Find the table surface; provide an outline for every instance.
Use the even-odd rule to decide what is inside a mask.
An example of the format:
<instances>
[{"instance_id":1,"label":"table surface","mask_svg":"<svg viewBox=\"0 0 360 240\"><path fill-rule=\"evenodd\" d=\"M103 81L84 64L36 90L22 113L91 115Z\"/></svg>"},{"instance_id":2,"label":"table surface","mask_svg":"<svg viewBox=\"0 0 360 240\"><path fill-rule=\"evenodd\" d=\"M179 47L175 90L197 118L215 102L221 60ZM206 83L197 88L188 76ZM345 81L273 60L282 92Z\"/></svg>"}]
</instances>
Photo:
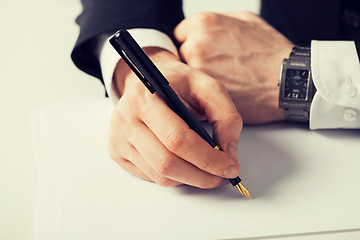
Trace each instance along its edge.
<instances>
[{"instance_id":1,"label":"table surface","mask_svg":"<svg viewBox=\"0 0 360 240\"><path fill-rule=\"evenodd\" d=\"M83 73L75 68L70 59L70 53L77 37L78 29L74 22L75 18L81 10L80 1L72 0L39 0L29 1L22 0L18 1L0 1L0 23L2 34L0 49L1 54L0 63L1 84L0 95L1 122L0 127L0 143L2 147L0 154L0 239L33 239L35 205L37 193L37 157L34 145L33 119L32 114L45 105L64 98L101 98L104 94L103 88L99 81ZM189 15L201 10L224 11L233 10L232 4L240 2L233 0L226 4L219 5L218 1L213 0L189 1L184 1L185 12ZM256 11L259 2L240 0L242 8ZM347 240L358 233L350 231L327 235L329 240L334 237L345 236ZM324 234L318 238L323 239Z\"/></svg>"}]
</instances>

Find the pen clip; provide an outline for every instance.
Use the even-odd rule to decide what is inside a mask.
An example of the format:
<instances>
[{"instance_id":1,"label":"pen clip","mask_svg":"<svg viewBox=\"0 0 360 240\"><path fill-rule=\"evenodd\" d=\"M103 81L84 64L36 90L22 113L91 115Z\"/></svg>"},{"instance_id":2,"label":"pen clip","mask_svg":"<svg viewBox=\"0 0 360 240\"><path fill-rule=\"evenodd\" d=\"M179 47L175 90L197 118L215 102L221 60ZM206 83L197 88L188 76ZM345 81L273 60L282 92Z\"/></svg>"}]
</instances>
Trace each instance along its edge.
<instances>
[{"instance_id":1,"label":"pen clip","mask_svg":"<svg viewBox=\"0 0 360 240\"><path fill-rule=\"evenodd\" d=\"M155 91L151 84L136 66L132 61L130 58L122 48L119 52L120 55L131 69L143 83L151 93L151 94L155 93Z\"/></svg>"}]
</instances>

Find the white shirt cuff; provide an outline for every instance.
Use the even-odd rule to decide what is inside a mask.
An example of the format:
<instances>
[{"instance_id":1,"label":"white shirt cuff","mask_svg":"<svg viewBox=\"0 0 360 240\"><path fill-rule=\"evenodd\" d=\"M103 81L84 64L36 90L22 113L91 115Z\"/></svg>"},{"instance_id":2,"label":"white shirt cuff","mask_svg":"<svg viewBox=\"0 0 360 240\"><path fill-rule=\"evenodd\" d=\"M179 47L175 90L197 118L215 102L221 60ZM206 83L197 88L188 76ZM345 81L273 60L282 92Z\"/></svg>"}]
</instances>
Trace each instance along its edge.
<instances>
[{"instance_id":1,"label":"white shirt cuff","mask_svg":"<svg viewBox=\"0 0 360 240\"><path fill-rule=\"evenodd\" d=\"M110 99L116 104L120 97L118 94L118 92L115 81L113 81L113 76L115 68L117 63L121 58L108 41L112 36L106 40L104 45L100 54L100 61L105 87L108 93ZM133 37L141 47L159 47L167 50L177 56L178 56L177 48L173 43L171 39L165 34L157 30L151 29L131 29L128 30Z\"/></svg>"},{"instance_id":2,"label":"white shirt cuff","mask_svg":"<svg viewBox=\"0 0 360 240\"><path fill-rule=\"evenodd\" d=\"M311 105L310 112L310 129L337 128L360 128L360 68L358 56L354 42L350 41L312 41L311 46L311 68L314 84L317 90Z\"/></svg>"}]
</instances>

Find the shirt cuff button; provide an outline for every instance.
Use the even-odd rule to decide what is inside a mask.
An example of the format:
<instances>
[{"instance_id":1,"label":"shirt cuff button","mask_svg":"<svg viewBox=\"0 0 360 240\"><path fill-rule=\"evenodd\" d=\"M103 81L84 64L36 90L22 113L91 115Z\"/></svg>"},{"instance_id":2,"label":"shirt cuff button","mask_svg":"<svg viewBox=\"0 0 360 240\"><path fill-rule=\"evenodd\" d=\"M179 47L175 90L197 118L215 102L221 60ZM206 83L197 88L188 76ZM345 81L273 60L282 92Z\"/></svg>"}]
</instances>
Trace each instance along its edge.
<instances>
[{"instance_id":1,"label":"shirt cuff button","mask_svg":"<svg viewBox=\"0 0 360 240\"><path fill-rule=\"evenodd\" d=\"M343 112L343 117L345 121L350 122L352 122L356 120L358 116L358 114L356 110L352 109L345 109L344 114Z\"/></svg>"},{"instance_id":2,"label":"shirt cuff button","mask_svg":"<svg viewBox=\"0 0 360 240\"><path fill-rule=\"evenodd\" d=\"M352 83L351 76L348 76L346 80L341 89L342 95L348 98L352 98L356 96L357 92L357 88Z\"/></svg>"}]
</instances>

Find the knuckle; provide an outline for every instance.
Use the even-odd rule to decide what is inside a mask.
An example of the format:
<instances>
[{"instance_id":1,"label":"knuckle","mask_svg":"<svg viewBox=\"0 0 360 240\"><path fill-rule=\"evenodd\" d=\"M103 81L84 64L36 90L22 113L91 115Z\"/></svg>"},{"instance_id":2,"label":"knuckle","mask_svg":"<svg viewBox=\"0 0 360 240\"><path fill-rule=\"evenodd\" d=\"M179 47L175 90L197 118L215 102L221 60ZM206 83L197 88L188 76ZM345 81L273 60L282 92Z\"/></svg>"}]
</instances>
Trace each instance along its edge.
<instances>
[{"instance_id":1,"label":"knuckle","mask_svg":"<svg viewBox=\"0 0 360 240\"><path fill-rule=\"evenodd\" d=\"M216 159L213 157L209 156L206 161L206 163L205 161L201 167L201 169L207 172L212 172L211 170L213 169L216 164Z\"/></svg>"},{"instance_id":2,"label":"knuckle","mask_svg":"<svg viewBox=\"0 0 360 240\"><path fill-rule=\"evenodd\" d=\"M203 13L198 13L193 16L193 21L201 27L204 27L211 26L218 22L219 18L219 14L212 12L201 12Z\"/></svg>"},{"instance_id":3,"label":"knuckle","mask_svg":"<svg viewBox=\"0 0 360 240\"><path fill-rule=\"evenodd\" d=\"M191 42L189 42L190 47L189 48L191 52L194 56L200 57L204 55L202 54L206 54L206 48L204 46L204 39L202 38L196 38L194 37Z\"/></svg>"},{"instance_id":4,"label":"knuckle","mask_svg":"<svg viewBox=\"0 0 360 240\"><path fill-rule=\"evenodd\" d=\"M127 91L124 94L118 102L111 114L110 119L110 126L116 130L116 131L121 127L125 125L129 125L133 124L134 119L140 114L139 109L145 104L141 104L141 102L146 103L148 103L142 99L144 94L143 94L141 89L137 88L132 88Z\"/></svg>"},{"instance_id":5,"label":"knuckle","mask_svg":"<svg viewBox=\"0 0 360 240\"><path fill-rule=\"evenodd\" d=\"M205 65L203 60L200 58L195 57L191 58L188 62L187 60L188 65L194 69L201 71L205 69L206 65Z\"/></svg>"},{"instance_id":6,"label":"knuckle","mask_svg":"<svg viewBox=\"0 0 360 240\"><path fill-rule=\"evenodd\" d=\"M180 54L189 65L190 63L193 68L194 66L195 61L196 62L200 64L208 53L208 49L206 48L204 43L203 41L204 39L193 37L191 40L183 44L180 48Z\"/></svg>"},{"instance_id":7,"label":"knuckle","mask_svg":"<svg viewBox=\"0 0 360 240\"><path fill-rule=\"evenodd\" d=\"M116 141L110 140L108 145L108 149L109 155L111 158L117 162L124 162L125 158L122 157L122 153L121 149L119 145L119 142L115 140Z\"/></svg>"},{"instance_id":8,"label":"knuckle","mask_svg":"<svg viewBox=\"0 0 360 240\"><path fill-rule=\"evenodd\" d=\"M221 82L213 78L207 78L206 81L203 82L204 86L203 87L208 89L212 89L213 92L222 93L227 93L227 90L224 84Z\"/></svg>"},{"instance_id":9,"label":"knuckle","mask_svg":"<svg viewBox=\"0 0 360 240\"><path fill-rule=\"evenodd\" d=\"M213 85L212 87L218 92L227 92L227 90L224 84L221 82L214 79L213 81L212 79L212 85Z\"/></svg>"},{"instance_id":10,"label":"knuckle","mask_svg":"<svg viewBox=\"0 0 360 240\"><path fill-rule=\"evenodd\" d=\"M123 122L120 123L124 125L124 121L128 125L132 125L135 118L136 119L141 118L144 114L153 112L152 111L154 99L152 95L140 81L137 81L140 83L133 84L125 93L120 100L118 106L119 106L117 110L118 114L117 115L122 117Z\"/></svg>"},{"instance_id":11,"label":"knuckle","mask_svg":"<svg viewBox=\"0 0 360 240\"><path fill-rule=\"evenodd\" d=\"M144 94L145 87L141 85L142 84L137 82L136 84L132 84L129 88L128 91L126 91L123 97L123 98L126 97L126 100L130 102L130 104L135 104L139 102L138 99L145 95Z\"/></svg>"},{"instance_id":12,"label":"knuckle","mask_svg":"<svg viewBox=\"0 0 360 240\"><path fill-rule=\"evenodd\" d=\"M214 131L223 131L226 129L233 129L233 132L231 133L236 134L234 133L240 134L240 132L242 129L243 125L243 121L241 115L236 111L237 112L232 112L225 115L223 117L221 121L222 122L218 122L214 123L212 127L213 127Z\"/></svg>"},{"instance_id":13,"label":"knuckle","mask_svg":"<svg viewBox=\"0 0 360 240\"><path fill-rule=\"evenodd\" d=\"M174 87L174 84L179 83L183 83L184 77L185 79L189 71L189 67L185 64L181 62L173 62L175 63L171 63L167 64L167 67L161 70L162 74L168 79L170 79L173 86ZM176 87L174 88L175 90L176 88Z\"/></svg>"},{"instance_id":14,"label":"knuckle","mask_svg":"<svg viewBox=\"0 0 360 240\"><path fill-rule=\"evenodd\" d=\"M244 21L245 21L250 24L252 25L250 26L255 26L257 24L265 23L265 22L261 17L254 13L250 11L243 11L245 12L241 12L241 16L243 17Z\"/></svg>"},{"instance_id":15,"label":"knuckle","mask_svg":"<svg viewBox=\"0 0 360 240\"><path fill-rule=\"evenodd\" d=\"M234 113L230 113L225 116L224 117L223 121L225 121L223 122L229 126L231 126L237 124L242 125L242 120L241 116L239 112L232 112Z\"/></svg>"},{"instance_id":16,"label":"knuckle","mask_svg":"<svg viewBox=\"0 0 360 240\"><path fill-rule=\"evenodd\" d=\"M258 15L250 11L246 11L243 13L251 19L259 21L262 21L262 18Z\"/></svg>"},{"instance_id":17,"label":"knuckle","mask_svg":"<svg viewBox=\"0 0 360 240\"><path fill-rule=\"evenodd\" d=\"M172 152L178 152L186 141L186 135L185 131L176 130L172 130L166 135L165 140L165 146Z\"/></svg>"},{"instance_id":18,"label":"knuckle","mask_svg":"<svg viewBox=\"0 0 360 240\"><path fill-rule=\"evenodd\" d=\"M242 11L241 14L249 16L258 16L250 11L246 10L244 11Z\"/></svg>"},{"instance_id":19,"label":"knuckle","mask_svg":"<svg viewBox=\"0 0 360 240\"><path fill-rule=\"evenodd\" d=\"M163 176L159 175L156 180L157 181L155 182L161 186L165 187L169 187L174 185L174 182L170 179Z\"/></svg>"},{"instance_id":20,"label":"knuckle","mask_svg":"<svg viewBox=\"0 0 360 240\"><path fill-rule=\"evenodd\" d=\"M188 60L192 58L192 52L191 47L192 49L190 42L186 42L182 44L179 49L180 54L183 59L188 62Z\"/></svg>"},{"instance_id":21,"label":"knuckle","mask_svg":"<svg viewBox=\"0 0 360 240\"><path fill-rule=\"evenodd\" d=\"M172 172L173 164L173 162L170 157L163 157L163 158L159 160L158 164L156 166L155 171L162 176L170 176Z\"/></svg>"},{"instance_id":22,"label":"knuckle","mask_svg":"<svg viewBox=\"0 0 360 240\"><path fill-rule=\"evenodd\" d=\"M128 162L128 160L126 159L117 152L119 151L109 150L109 154L112 160L113 160L117 163L122 166L125 162Z\"/></svg>"}]
</instances>

